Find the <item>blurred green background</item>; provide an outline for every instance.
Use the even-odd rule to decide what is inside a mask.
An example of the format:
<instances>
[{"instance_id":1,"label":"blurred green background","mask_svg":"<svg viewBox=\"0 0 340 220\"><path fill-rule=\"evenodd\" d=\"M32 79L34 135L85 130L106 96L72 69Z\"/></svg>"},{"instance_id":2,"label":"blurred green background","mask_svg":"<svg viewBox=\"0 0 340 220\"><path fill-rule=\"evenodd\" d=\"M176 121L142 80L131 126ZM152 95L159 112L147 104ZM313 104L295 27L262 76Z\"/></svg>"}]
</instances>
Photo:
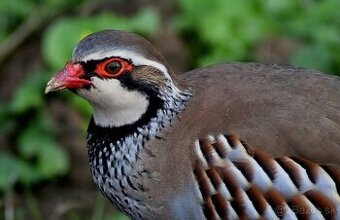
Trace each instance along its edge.
<instances>
[{"instance_id":1,"label":"blurred green background","mask_svg":"<svg viewBox=\"0 0 340 220\"><path fill-rule=\"evenodd\" d=\"M127 219L123 215L113 211L112 206L97 193L88 169L85 142L86 125L92 110L87 103L67 91L46 96L43 92L47 81L56 70L60 69L69 58L75 43L88 34L103 29L122 29L139 33L147 38L160 49L176 72L180 73L193 68L220 62L249 61L272 63L280 63L315 69L331 74L340 74L340 0L210 0L178 0L174 1L130 0L102 1L76 0L1 0L0 5L0 172L0 219Z\"/></svg>"}]
</instances>

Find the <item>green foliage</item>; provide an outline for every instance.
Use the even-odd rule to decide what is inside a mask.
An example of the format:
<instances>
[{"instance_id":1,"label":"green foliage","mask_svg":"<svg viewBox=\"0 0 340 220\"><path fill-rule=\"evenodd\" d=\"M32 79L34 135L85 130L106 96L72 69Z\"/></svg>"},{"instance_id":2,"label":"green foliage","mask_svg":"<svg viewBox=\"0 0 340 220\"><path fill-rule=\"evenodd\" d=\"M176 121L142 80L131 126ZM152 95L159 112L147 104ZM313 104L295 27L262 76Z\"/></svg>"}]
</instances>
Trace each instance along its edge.
<instances>
[{"instance_id":1,"label":"green foliage","mask_svg":"<svg viewBox=\"0 0 340 220\"><path fill-rule=\"evenodd\" d=\"M5 40L8 35L20 24L24 23L24 21L30 20L29 24L25 24L29 26L33 23L32 20L36 23L40 19L44 19L46 20L54 15L67 8L72 7L81 3L86 0L70 0L66 1L60 0L18 0L14 1L10 0L2 0L0 3L0 41Z\"/></svg>"},{"instance_id":2,"label":"green foliage","mask_svg":"<svg viewBox=\"0 0 340 220\"><path fill-rule=\"evenodd\" d=\"M32 172L21 180L27 184L34 183L43 179L48 179L53 177L57 175L63 174L67 171L68 167L68 160L66 154L56 142L49 128L52 127L46 123L46 117L43 115L39 115L37 119L30 122L30 123L24 131L20 136L18 140L18 150L21 157L29 161L34 161L31 166L34 172L32 176Z\"/></svg>"},{"instance_id":3,"label":"green foliage","mask_svg":"<svg viewBox=\"0 0 340 220\"><path fill-rule=\"evenodd\" d=\"M195 55L196 65L205 65L224 60L239 60L247 58L247 53L252 45L264 36L264 32L267 28L268 22L261 18L258 8L254 7L255 3L247 1L221 1L215 0L202 2L198 0L178 0L182 12L175 22L177 26L192 43L189 45Z\"/></svg>"},{"instance_id":4,"label":"green foliage","mask_svg":"<svg viewBox=\"0 0 340 220\"><path fill-rule=\"evenodd\" d=\"M4 0L0 1L0 27L1 25L0 32L0 42L5 38L9 31L24 19L29 13L33 8L35 5L33 1L21 0L15 1L7 0Z\"/></svg>"},{"instance_id":5,"label":"green foliage","mask_svg":"<svg viewBox=\"0 0 340 220\"><path fill-rule=\"evenodd\" d=\"M70 57L75 44L83 37L95 31L106 29L123 29L137 32L144 35L149 35L156 31L158 26L158 15L152 8L145 8L131 18L127 18L111 14L100 14L92 17L74 18L61 18L51 25L44 33L42 47L45 58L49 68L38 72L27 74L27 79L23 80L16 89L9 103L0 103L0 129L1 135L10 136L15 136L16 138L13 144L17 147L11 151L0 151L0 192L11 191L14 185L18 183L27 186L64 174L68 171L69 162L66 153L56 141L53 132L53 127L46 112L44 89L46 83L54 72L62 67ZM89 117L92 111L90 106L85 100L66 92L64 92L59 95L83 115ZM21 5L14 16L27 16L27 10L35 6L33 0L24 2L28 5ZM45 6L49 8L53 6L58 8L65 7L63 2L56 0L45 1ZM8 2L1 2L4 6L0 11L6 9L11 10L12 4ZM26 7L21 10L20 7Z\"/></svg>"},{"instance_id":6,"label":"green foliage","mask_svg":"<svg viewBox=\"0 0 340 220\"><path fill-rule=\"evenodd\" d=\"M294 55L291 61L292 64L309 68L317 69L340 74L340 60L338 55L340 52L340 15L337 10L340 6L340 2L335 0L326 0L316 3L310 4L308 8L298 13L295 19L287 25L287 29L290 31L290 35L303 40L304 44L302 48Z\"/></svg>"},{"instance_id":7,"label":"green foliage","mask_svg":"<svg viewBox=\"0 0 340 220\"><path fill-rule=\"evenodd\" d=\"M10 111L14 114L20 114L25 112L31 109L37 109L41 107L42 107L44 100L43 101L42 90L43 92L46 85L46 81L48 80L48 76L49 75L44 72L37 72L39 73L34 73L30 74L28 78L21 83L16 90L9 106L10 107Z\"/></svg>"},{"instance_id":8,"label":"green foliage","mask_svg":"<svg viewBox=\"0 0 340 220\"><path fill-rule=\"evenodd\" d=\"M3 0L5 1L1 1L0 6L0 13L3 15L7 15L3 17L7 17L9 16L19 18L23 18L28 15L35 5L34 1L19 0L15 1Z\"/></svg>"},{"instance_id":9,"label":"green foliage","mask_svg":"<svg viewBox=\"0 0 340 220\"><path fill-rule=\"evenodd\" d=\"M3 125L0 130L5 134L10 136L13 135L17 138L14 143L17 147L16 150L18 154L14 155L8 152L0 151L0 192L9 190L17 183L28 186L43 180L52 178L53 176L64 174L68 168L68 162L67 155L57 143L53 135L48 118L44 113L44 102L43 93L47 78L46 72L42 71L40 72L29 74L29 79L22 82L18 87L13 96L10 103L0 105L0 109L4 109L0 113L0 121ZM29 114L30 120L20 121Z\"/></svg>"},{"instance_id":10,"label":"green foliage","mask_svg":"<svg viewBox=\"0 0 340 220\"><path fill-rule=\"evenodd\" d=\"M287 37L299 42L302 44L298 51L294 55L290 63L298 66L307 67L332 72L340 72L340 60L338 55L340 52L340 15L337 10L340 6L340 2L336 0L310 1L276 0L256 0L252 1L242 0L237 1L227 0L214 0L210 1L190 0L177 0L181 13L175 18L175 25L187 41L196 65L202 66L221 61L244 61L255 60L251 55L255 45L267 37Z\"/></svg>"},{"instance_id":11,"label":"green foliage","mask_svg":"<svg viewBox=\"0 0 340 220\"><path fill-rule=\"evenodd\" d=\"M0 189L3 191L10 191L15 183L18 181L19 177L26 166L24 165L22 161L6 152L0 151Z\"/></svg>"}]
</instances>

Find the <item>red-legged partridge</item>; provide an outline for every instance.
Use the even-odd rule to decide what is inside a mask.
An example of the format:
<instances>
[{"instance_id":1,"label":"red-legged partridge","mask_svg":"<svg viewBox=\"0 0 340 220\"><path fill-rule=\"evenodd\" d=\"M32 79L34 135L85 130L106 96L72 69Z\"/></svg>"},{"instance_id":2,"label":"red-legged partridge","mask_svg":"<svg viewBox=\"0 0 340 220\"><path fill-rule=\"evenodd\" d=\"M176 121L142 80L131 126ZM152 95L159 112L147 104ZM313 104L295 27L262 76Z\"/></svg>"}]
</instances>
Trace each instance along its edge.
<instances>
[{"instance_id":1,"label":"red-legged partridge","mask_svg":"<svg viewBox=\"0 0 340 220\"><path fill-rule=\"evenodd\" d=\"M93 114L88 129L87 145L92 176L100 191L120 210L133 219L322 219L340 219L340 172L339 168L340 156L340 78L308 70L276 65L250 64L223 64L195 70L176 76L159 52L144 38L128 32L115 30L106 30L89 35L78 43L69 62L47 83L46 92L64 89L69 89L87 100L93 108Z\"/></svg>"}]
</instances>

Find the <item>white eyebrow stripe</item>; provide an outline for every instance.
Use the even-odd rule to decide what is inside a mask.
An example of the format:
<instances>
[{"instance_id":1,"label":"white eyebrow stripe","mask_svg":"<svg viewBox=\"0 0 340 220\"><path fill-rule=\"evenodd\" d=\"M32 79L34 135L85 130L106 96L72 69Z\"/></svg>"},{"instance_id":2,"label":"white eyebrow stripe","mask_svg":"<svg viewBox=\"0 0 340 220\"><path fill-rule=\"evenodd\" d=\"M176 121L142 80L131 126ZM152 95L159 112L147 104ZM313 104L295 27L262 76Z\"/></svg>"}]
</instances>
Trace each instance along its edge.
<instances>
[{"instance_id":1,"label":"white eyebrow stripe","mask_svg":"<svg viewBox=\"0 0 340 220\"><path fill-rule=\"evenodd\" d=\"M153 60L146 59L146 58L139 54L132 51L126 50L115 50L114 52L110 51L101 51L89 54L82 59L82 61L86 62L90 60L100 60L106 57L119 57L130 60L132 61L134 65L145 65L152 66L158 69L164 73L169 79L170 77L168 74L167 68L162 64Z\"/></svg>"}]
</instances>

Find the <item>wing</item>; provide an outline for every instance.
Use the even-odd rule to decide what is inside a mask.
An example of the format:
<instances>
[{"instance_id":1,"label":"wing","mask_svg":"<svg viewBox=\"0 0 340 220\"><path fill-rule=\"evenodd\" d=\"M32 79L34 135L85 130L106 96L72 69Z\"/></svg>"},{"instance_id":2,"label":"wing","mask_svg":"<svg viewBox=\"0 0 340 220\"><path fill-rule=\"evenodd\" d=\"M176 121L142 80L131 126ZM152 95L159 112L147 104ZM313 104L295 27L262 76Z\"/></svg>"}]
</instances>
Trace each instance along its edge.
<instances>
[{"instance_id":1,"label":"wing","mask_svg":"<svg viewBox=\"0 0 340 220\"><path fill-rule=\"evenodd\" d=\"M298 157L286 157L274 158L259 148L248 146L234 135L218 135L202 138L196 142L196 154L197 158L194 170L195 177L202 195L202 208L207 219L257 219L261 218L268 219L309 219L313 217L317 219L340 219L340 199L339 195L340 185L340 167L335 165L321 166L311 161Z\"/></svg>"},{"instance_id":2,"label":"wing","mask_svg":"<svg viewBox=\"0 0 340 220\"><path fill-rule=\"evenodd\" d=\"M193 87L194 94L187 107L189 113L182 118L190 125L190 131L195 129L203 138L205 127L208 134L226 131L233 131L240 135L249 144L259 146L276 156L287 155L297 155L323 163L333 162L339 164L340 144L340 77L323 74L310 70L277 65L247 64L224 64L196 70L179 76ZM192 135L197 135L193 131Z\"/></svg>"}]
</instances>

